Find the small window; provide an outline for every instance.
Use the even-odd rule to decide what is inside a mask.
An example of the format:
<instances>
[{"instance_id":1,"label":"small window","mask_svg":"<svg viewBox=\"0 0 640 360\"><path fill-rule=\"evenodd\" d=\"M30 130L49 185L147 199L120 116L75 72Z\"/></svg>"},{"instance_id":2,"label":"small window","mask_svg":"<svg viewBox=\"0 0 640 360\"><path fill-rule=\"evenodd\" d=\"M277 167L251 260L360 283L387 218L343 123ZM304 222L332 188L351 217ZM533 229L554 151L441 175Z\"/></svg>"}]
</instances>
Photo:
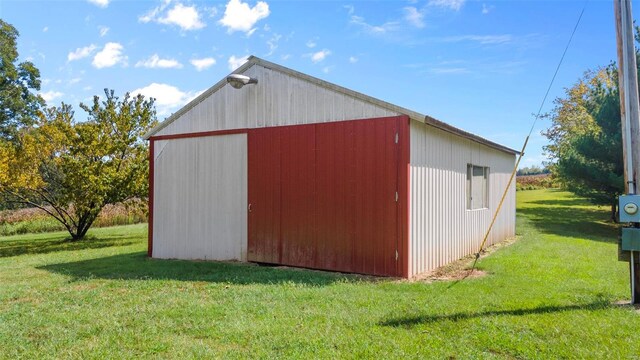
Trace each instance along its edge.
<instances>
[{"instance_id":1,"label":"small window","mask_svg":"<svg viewBox=\"0 0 640 360\"><path fill-rule=\"evenodd\" d=\"M470 210L488 208L488 182L489 168L485 167L468 164L467 167L467 209Z\"/></svg>"}]
</instances>

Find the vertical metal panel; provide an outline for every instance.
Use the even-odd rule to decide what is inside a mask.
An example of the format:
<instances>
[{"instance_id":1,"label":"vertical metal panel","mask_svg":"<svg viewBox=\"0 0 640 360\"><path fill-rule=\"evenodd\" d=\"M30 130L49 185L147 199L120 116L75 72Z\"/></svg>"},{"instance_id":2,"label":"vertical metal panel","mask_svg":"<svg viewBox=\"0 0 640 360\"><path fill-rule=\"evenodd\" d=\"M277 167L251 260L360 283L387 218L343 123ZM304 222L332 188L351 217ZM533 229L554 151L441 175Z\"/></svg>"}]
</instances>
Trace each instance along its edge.
<instances>
[{"instance_id":1,"label":"vertical metal panel","mask_svg":"<svg viewBox=\"0 0 640 360\"><path fill-rule=\"evenodd\" d=\"M387 118L296 126L275 127L249 130L249 200L251 207L249 218L249 260L271 262L295 266L381 275L402 275L397 264L403 258L401 252L396 260L399 241L398 227L399 215L396 193L398 186L399 145L395 141L399 118L408 123L407 117ZM268 205L274 194L280 194L275 206ZM263 164L279 164L279 170L274 167ZM272 254L279 250L277 260Z\"/></svg>"},{"instance_id":2,"label":"vertical metal panel","mask_svg":"<svg viewBox=\"0 0 640 360\"><path fill-rule=\"evenodd\" d=\"M314 267L318 250L314 241L315 231L314 221L316 220L315 165L315 126L293 126L277 129L282 132L281 139L281 180L281 192L282 204L280 221L281 225L281 246L282 250L280 263L289 265ZM251 181L260 181L252 176ZM253 212L257 215L261 212Z\"/></svg>"},{"instance_id":3,"label":"vertical metal panel","mask_svg":"<svg viewBox=\"0 0 640 360\"><path fill-rule=\"evenodd\" d=\"M224 86L160 131L155 136L174 134L245 128L258 128L262 127L317 123L400 115L396 112L346 95L289 75L254 64L245 74L260 79L258 84L235 89L230 86Z\"/></svg>"},{"instance_id":4,"label":"vertical metal panel","mask_svg":"<svg viewBox=\"0 0 640 360\"><path fill-rule=\"evenodd\" d=\"M247 226L246 206L247 202L247 134L226 135L162 140L155 140L154 153L153 256L157 258L170 258L216 260L246 260Z\"/></svg>"},{"instance_id":5,"label":"vertical metal panel","mask_svg":"<svg viewBox=\"0 0 640 360\"><path fill-rule=\"evenodd\" d=\"M248 137L248 149L249 177L259 177L259 181L248 181L249 220L248 225L249 237L247 258L252 261L267 263L279 263L281 258L280 238L281 191L281 148L280 143L281 133L276 127L268 136L256 136L251 132ZM259 216L253 216L255 210Z\"/></svg>"},{"instance_id":6,"label":"vertical metal panel","mask_svg":"<svg viewBox=\"0 0 640 360\"><path fill-rule=\"evenodd\" d=\"M411 276L437 268L476 251L489 224L492 215L497 206L515 162L515 156L448 133L416 121L410 121L410 256L411 262L409 272ZM489 167L489 209L467 210L466 178L467 164L471 164ZM488 240L489 245L515 235L515 185L512 186Z\"/></svg>"}]
</instances>

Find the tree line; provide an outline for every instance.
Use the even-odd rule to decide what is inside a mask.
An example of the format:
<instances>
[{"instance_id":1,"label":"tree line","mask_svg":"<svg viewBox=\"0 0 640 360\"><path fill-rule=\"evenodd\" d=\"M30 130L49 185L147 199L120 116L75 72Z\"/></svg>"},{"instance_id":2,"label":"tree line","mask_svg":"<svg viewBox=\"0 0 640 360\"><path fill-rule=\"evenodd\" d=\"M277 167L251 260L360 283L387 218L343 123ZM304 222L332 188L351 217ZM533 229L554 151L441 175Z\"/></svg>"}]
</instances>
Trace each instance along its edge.
<instances>
[{"instance_id":1,"label":"tree line","mask_svg":"<svg viewBox=\"0 0 640 360\"><path fill-rule=\"evenodd\" d=\"M148 147L142 136L158 123L153 99L145 99L142 95L117 97L113 90L105 89L103 97L95 96L90 104L79 103L79 108L86 113L86 121L77 121L72 105L62 103L58 106L48 106L42 97L37 94L41 87L40 72L31 61L20 62L16 44L19 34L15 28L0 18L0 205L7 206L14 204L39 208L64 225L73 240L82 239L104 206L137 198L146 199L148 191ZM598 204L610 206L612 220L616 217L618 195L624 192L620 109L617 66L613 63L605 67L588 71L560 97L555 100L553 110L545 116L551 121L551 126L542 133L550 142L545 148L549 161L544 169L536 167L521 169L520 174L551 172L555 180L565 188Z\"/></svg>"},{"instance_id":2,"label":"tree line","mask_svg":"<svg viewBox=\"0 0 640 360\"><path fill-rule=\"evenodd\" d=\"M551 120L551 125L543 134L551 141L545 148L549 161L549 167L554 177L564 188L588 199L595 204L611 206L611 220L616 221L617 213L617 197L624 192L624 178L621 125L621 114L618 85L618 69L614 62L607 66L593 70L589 70L572 86L565 90L564 96L556 99L554 108L546 117ZM636 44L638 41L639 28L636 28ZM635 58L640 58L637 52Z\"/></svg>"},{"instance_id":3,"label":"tree line","mask_svg":"<svg viewBox=\"0 0 640 360\"><path fill-rule=\"evenodd\" d=\"M14 204L39 208L64 225L73 241L83 239L104 206L122 202L135 198L146 198L148 193L148 145L141 137L157 123L154 99L145 99L142 95L132 96L127 93L121 98L115 95L114 91L105 89L103 97L94 96L92 102L77 105L86 113L86 120L77 120L72 105L62 103L58 106L48 106L42 97L36 93L41 88L40 71L31 61L20 62L16 44L19 34L16 28L0 19L0 139L0 197L5 207Z\"/></svg>"}]
</instances>

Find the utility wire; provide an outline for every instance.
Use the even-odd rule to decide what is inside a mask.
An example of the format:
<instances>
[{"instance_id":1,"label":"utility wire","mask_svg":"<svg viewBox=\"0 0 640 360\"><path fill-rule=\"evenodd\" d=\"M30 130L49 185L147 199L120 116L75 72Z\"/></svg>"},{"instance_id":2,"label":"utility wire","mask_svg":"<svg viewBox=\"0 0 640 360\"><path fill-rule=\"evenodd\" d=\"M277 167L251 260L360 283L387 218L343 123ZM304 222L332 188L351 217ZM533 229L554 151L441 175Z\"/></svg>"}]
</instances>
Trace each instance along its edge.
<instances>
[{"instance_id":1,"label":"utility wire","mask_svg":"<svg viewBox=\"0 0 640 360\"><path fill-rule=\"evenodd\" d=\"M520 162L523 156L530 137L538 120L551 89L569 48L583 16L588 2L588 0L586 0L577 20L570 37L567 43L550 82L528 134L525 140L522 148L498 206L494 214L491 222L486 232L478 251L475 255L474 261L469 273L465 278L471 274L475 269L478 260L487 240L507 195L516 173Z\"/></svg>"}]
</instances>

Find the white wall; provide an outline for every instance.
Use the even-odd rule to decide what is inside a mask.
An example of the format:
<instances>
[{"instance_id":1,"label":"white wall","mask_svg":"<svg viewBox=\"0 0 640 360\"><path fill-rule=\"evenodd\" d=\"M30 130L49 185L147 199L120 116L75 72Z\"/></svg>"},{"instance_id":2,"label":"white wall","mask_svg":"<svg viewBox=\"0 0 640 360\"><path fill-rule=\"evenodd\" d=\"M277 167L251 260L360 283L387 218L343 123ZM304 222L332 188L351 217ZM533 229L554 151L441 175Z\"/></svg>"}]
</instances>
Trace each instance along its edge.
<instances>
[{"instance_id":1,"label":"white wall","mask_svg":"<svg viewBox=\"0 0 640 360\"><path fill-rule=\"evenodd\" d=\"M461 138L416 121L411 121L410 128L410 276L434 269L461 258L477 251L501 197L515 163L515 155L496 150L472 141ZM489 184L489 209L467 210L466 197L466 172L468 163L490 167ZM512 184L505 202L488 240L487 246L515 235L515 184Z\"/></svg>"},{"instance_id":2,"label":"white wall","mask_svg":"<svg viewBox=\"0 0 640 360\"><path fill-rule=\"evenodd\" d=\"M208 131L302 124L391 116L395 116L400 114L381 107L279 72L255 64L243 74L259 79L258 84L245 86L241 89L235 89L227 84L185 113L173 122L158 132L154 136Z\"/></svg>"},{"instance_id":3,"label":"white wall","mask_svg":"<svg viewBox=\"0 0 640 360\"><path fill-rule=\"evenodd\" d=\"M228 135L175 139L155 141L154 195L153 244L153 258L166 258L216 260L246 260L247 242L247 134Z\"/></svg>"}]
</instances>

